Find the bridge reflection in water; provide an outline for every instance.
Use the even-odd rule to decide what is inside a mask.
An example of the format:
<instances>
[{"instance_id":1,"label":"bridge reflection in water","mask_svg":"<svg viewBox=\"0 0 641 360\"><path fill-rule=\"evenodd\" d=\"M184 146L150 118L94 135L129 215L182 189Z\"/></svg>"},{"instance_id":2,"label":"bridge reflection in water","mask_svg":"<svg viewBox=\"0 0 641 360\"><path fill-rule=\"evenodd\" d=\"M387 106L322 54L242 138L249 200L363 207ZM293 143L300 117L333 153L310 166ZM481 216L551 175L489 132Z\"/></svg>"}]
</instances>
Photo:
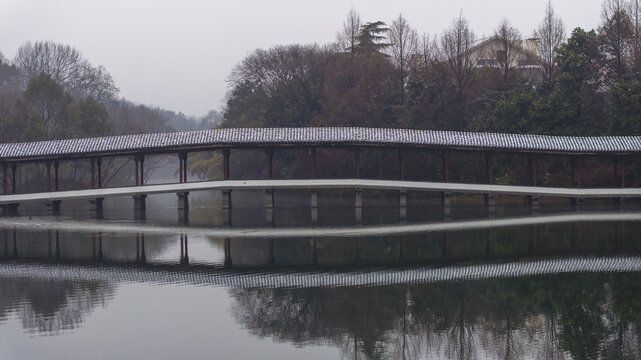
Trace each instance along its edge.
<instances>
[{"instance_id":1,"label":"bridge reflection in water","mask_svg":"<svg viewBox=\"0 0 641 360\"><path fill-rule=\"evenodd\" d=\"M605 213L476 220L378 227L348 227L314 229L323 236L309 236L302 227L287 234L286 229L208 229L141 226L131 234L127 226L88 222L58 222L46 219L16 220L0 229L0 292L15 294L0 305L0 323L14 312L28 331L53 332L77 327L99 306L107 306L121 284L141 282L227 286L235 320L255 335L298 345L321 344L339 347L344 354L361 358L470 358L485 357L523 358L593 357L634 358L641 356L641 313L641 240L641 221L636 213ZM207 258L200 253L206 244L216 250Z\"/></svg>"}]
</instances>

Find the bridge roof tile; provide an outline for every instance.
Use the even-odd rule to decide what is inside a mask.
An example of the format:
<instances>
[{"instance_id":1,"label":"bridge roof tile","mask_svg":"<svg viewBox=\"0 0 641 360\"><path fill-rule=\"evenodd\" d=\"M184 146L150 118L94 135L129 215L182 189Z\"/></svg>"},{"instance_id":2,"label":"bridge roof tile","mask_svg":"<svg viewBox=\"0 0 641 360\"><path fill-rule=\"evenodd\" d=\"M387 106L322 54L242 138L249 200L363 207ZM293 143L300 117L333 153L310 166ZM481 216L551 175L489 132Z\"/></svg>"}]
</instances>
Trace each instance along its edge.
<instances>
[{"instance_id":1,"label":"bridge roof tile","mask_svg":"<svg viewBox=\"0 0 641 360\"><path fill-rule=\"evenodd\" d=\"M446 148L457 148L475 150L583 153L633 153L641 152L641 136L574 137L560 136L469 132L399 129L337 127L326 127L322 128L229 128L197 131L130 135L17 143L8 143L0 144L0 160L24 160L54 158L79 157L105 154L129 154L137 152L152 152L173 151L222 146L312 145L377 145Z\"/></svg>"}]
</instances>

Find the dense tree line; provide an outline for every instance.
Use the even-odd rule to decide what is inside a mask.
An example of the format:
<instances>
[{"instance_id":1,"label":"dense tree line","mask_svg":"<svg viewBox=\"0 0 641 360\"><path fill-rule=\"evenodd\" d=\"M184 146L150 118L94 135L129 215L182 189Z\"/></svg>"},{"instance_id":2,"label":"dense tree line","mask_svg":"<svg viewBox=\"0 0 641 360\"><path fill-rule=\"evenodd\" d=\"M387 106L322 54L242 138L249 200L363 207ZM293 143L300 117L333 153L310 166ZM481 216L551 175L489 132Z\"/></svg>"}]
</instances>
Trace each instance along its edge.
<instances>
[{"instance_id":1,"label":"dense tree line","mask_svg":"<svg viewBox=\"0 0 641 360\"><path fill-rule=\"evenodd\" d=\"M640 107L641 54L638 1L606 0L603 6L601 25L595 30L574 29L567 40L563 23L549 3L540 25L531 33L539 45L531 66L514 66L514 60L523 47L523 35L506 19L501 21L492 35L498 39L503 54L493 66L484 66L474 48L489 37L478 39L462 13L440 36L419 35L401 14L388 26L381 21L363 22L355 10L350 11L334 45L291 45L255 50L236 66L230 78L230 88L224 112L223 126L367 126L578 135L641 134Z\"/></svg>"}]
</instances>

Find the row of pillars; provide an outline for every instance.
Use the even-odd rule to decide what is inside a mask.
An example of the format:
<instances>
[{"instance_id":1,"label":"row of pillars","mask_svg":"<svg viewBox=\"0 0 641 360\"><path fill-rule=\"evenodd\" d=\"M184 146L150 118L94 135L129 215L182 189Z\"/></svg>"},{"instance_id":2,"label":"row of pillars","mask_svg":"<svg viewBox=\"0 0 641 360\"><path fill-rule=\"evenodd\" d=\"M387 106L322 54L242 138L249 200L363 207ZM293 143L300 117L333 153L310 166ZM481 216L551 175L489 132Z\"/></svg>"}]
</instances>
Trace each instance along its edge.
<instances>
[{"instance_id":1,"label":"row of pillars","mask_svg":"<svg viewBox=\"0 0 641 360\"><path fill-rule=\"evenodd\" d=\"M47 191L59 191L59 161L47 161ZM91 188L102 188L102 158L94 156L91 160ZM144 169L145 154L138 154L134 156L135 168L135 183L137 187L145 184ZM574 156L571 160L571 175L574 186L578 188L582 186L582 173L581 158ZM537 166L536 155L528 155L528 185L537 186ZM486 184L493 184L494 180L493 171L494 158L491 152L485 152ZM179 152L179 183L187 183L187 152ZM223 180L230 180L230 161L231 149L225 147L222 151L223 157ZM441 151L442 165L442 182L449 182L449 151ZM356 179L360 179L361 155L361 147L353 147L354 157L354 175ZM177 193L179 202L179 209L185 218L188 211L188 192ZM138 213L143 213L146 209L145 201L147 195L134 195L134 210ZM399 180L405 180L405 151L398 148ZM273 148L267 148L267 179L273 179ZM316 180L318 173L317 147L311 147L312 167L312 178ZM231 190L223 190L223 209L231 209ZM399 196L401 211L401 219L405 219L406 197L406 192L401 190ZM8 163L3 163L4 193L8 195ZM16 163L11 163L12 193L16 194ZM268 189L265 193L266 207L273 210L273 191ZM358 209L362 208L362 193L361 189L355 189L355 207ZM451 194L443 192L441 195L443 207L451 206ZM485 204L491 208L495 203L495 194L484 194ZM311 198L311 209L318 209L318 191L312 191ZM619 176L619 159L615 156L613 177L616 182ZM530 205L538 205L538 198L534 196L526 196L526 202ZM620 164L622 169L621 186L625 188L625 163L623 159ZM103 198L95 198L96 210L102 211ZM52 201L52 207L55 212L60 210L60 201ZM17 210L17 204L9 204L9 213ZM52 188L51 165L53 165L54 170L53 190ZM574 204L581 199L570 199ZM357 220L360 218L357 211Z\"/></svg>"},{"instance_id":2,"label":"row of pillars","mask_svg":"<svg viewBox=\"0 0 641 360\"><path fill-rule=\"evenodd\" d=\"M47 191L59 191L59 160L47 161ZM93 157L90 159L91 165L91 188L102 188L102 157ZM580 157L574 156L571 159L571 175L574 187L582 188L582 162ZM144 168L145 154L138 154L134 156L135 168L135 182L136 186L144 185ZM536 155L528 155L528 185L537 186L537 172ZM179 180L181 184L187 182L187 152L179 152ZM486 183L493 184L493 153L485 152L486 174ZM616 183L619 177L618 165L622 168L621 187L625 187L625 162L623 158L619 164L619 160L616 156L613 161L614 165L613 178ZM223 180L230 180L230 156L231 150L226 147L223 151ZM449 151L441 151L442 163L442 182L449 182ZM360 179L361 147L354 147L354 158L355 178ZM400 180L405 180L405 154L403 150L398 149L399 176ZM267 179L273 179L273 148L267 148ZM312 165L312 178L317 179L317 147L311 147ZM16 194L16 179L17 163L11 163L11 193ZM8 163L3 163L3 186L4 194L9 194L8 183ZM51 169L53 163L54 170L53 187Z\"/></svg>"}]
</instances>

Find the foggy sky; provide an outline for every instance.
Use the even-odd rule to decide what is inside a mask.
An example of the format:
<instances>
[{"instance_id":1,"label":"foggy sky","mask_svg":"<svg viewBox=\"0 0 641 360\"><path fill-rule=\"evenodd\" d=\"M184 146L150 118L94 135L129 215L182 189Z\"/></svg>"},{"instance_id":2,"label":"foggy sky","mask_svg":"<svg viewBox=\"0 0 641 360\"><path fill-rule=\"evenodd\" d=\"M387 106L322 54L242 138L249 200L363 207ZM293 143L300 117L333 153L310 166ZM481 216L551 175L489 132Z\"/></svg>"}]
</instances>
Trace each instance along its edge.
<instances>
[{"instance_id":1,"label":"foggy sky","mask_svg":"<svg viewBox=\"0 0 641 360\"><path fill-rule=\"evenodd\" d=\"M122 97L132 101L199 116L211 109L220 109L227 89L226 79L234 65L255 48L266 48L278 44L311 43L325 44L334 41L351 6L358 12L364 22L380 20L390 23L400 13L421 33L440 34L462 10L477 36L490 35L503 17L509 19L525 36L529 36L542 18L547 0L458 0L436 1L432 0L392 1L365 0L343 1L337 0L303 1L289 0L179 1L139 0L0 0L0 51L9 59L13 58L18 47L26 41L50 40L75 46L94 65L104 65L113 77ZM568 31L578 26L588 29L597 27L600 20L602 0L553 0L553 5L558 15L562 17Z\"/></svg>"}]
</instances>

